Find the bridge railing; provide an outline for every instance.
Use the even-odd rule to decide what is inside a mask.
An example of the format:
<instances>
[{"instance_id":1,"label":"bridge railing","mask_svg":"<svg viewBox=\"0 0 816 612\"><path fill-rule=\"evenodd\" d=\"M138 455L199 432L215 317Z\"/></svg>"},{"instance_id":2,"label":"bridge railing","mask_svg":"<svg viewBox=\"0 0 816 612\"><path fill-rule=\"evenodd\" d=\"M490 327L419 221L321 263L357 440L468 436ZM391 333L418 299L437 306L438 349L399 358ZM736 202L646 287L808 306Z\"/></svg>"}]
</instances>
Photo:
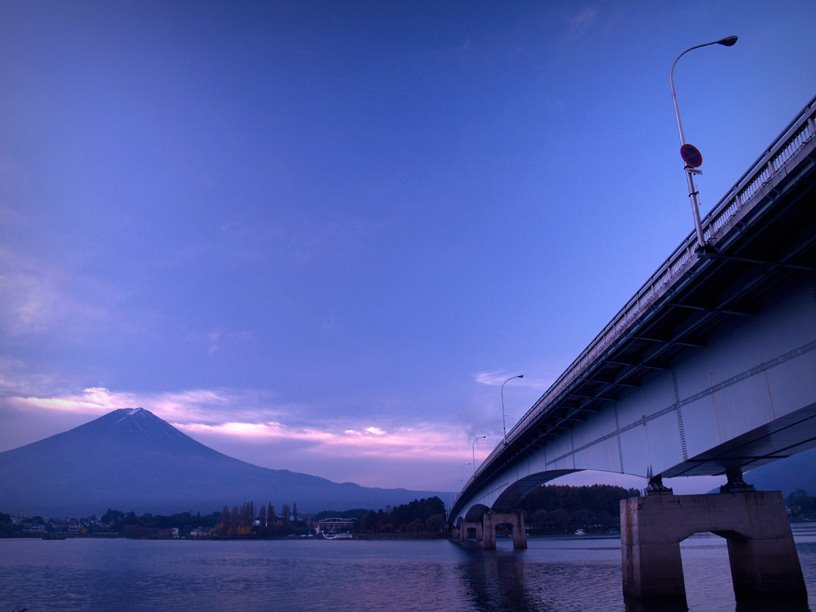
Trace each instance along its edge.
<instances>
[{"instance_id":1,"label":"bridge railing","mask_svg":"<svg viewBox=\"0 0 816 612\"><path fill-rule=\"evenodd\" d=\"M681 278L697 258L696 234L691 233L549 388L511 429L507 436L508 444L529 427L576 381L587 366L594 362L624 335L634 321ZM774 177L786 174L786 163L816 136L816 96L800 113L783 131L773 144L758 158L703 220L703 228L707 241L713 242L757 204L753 200ZM501 444L492 451L471 479L475 480L502 450Z\"/></svg>"}]
</instances>

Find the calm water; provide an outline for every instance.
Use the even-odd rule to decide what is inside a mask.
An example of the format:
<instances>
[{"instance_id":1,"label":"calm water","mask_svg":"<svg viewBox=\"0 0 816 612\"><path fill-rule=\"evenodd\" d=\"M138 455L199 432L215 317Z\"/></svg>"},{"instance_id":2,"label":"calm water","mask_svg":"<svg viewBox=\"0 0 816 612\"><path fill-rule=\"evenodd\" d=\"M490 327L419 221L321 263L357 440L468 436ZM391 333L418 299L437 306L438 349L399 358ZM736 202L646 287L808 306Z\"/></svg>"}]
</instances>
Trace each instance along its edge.
<instances>
[{"instance_id":1,"label":"calm water","mask_svg":"<svg viewBox=\"0 0 816 612\"><path fill-rule=\"evenodd\" d=\"M77 539L46 541L30 539L0 540L0 612L23 606L33 612L39 610L419 610L624 610L620 581L620 540L586 537L530 538L528 550L514 554L510 540L499 540L497 552L490 553L446 541L337 541L315 540L243 541L158 541ZM683 557L690 610L735 610L724 540L710 534L692 537L683 544ZM811 529L796 529L797 544L812 607L816 611L816 526Z\"/></svg>"}]
</instances>

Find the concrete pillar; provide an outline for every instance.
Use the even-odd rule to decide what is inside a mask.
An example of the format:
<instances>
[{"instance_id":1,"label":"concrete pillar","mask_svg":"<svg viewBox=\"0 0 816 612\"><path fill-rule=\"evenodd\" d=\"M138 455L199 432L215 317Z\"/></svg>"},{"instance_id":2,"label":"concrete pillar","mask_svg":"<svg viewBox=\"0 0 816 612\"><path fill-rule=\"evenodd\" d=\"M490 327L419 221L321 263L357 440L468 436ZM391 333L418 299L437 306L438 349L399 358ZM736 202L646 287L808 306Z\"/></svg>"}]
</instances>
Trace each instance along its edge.
<instances>
[{"instance_id":1,"label":"concrete pillar","mask_svg":"<svg viewBox=\"0 0 816 612\"><path fill-rule=\"evenodd\" d=\"M792 535L788 537L767 537L747 538L738 536L727 538L732 578L737 602L754 601L757 596L765 597L769 595L783 607L780 595L786 596L794 604L800 596L806 603L807 595L798 555Z\"/></svg>"},{"instance_id":2,"label":"concrete pillar","mask_svg":"<svg viewBox=\"0 0 816 612\"><path fill-rule=\"evenodd\" d=\"M471 521L466 521L462 520L459 532L459 539L462 541L469 539L471 531L473 529L474 538L478 541L482 541L482 532L483 530L481 522Z\"/></svg>"},{"instance_id":3,"label":"concrete pillar","mask_svg":"<svg viewBox=\"0 0 816 612\"><path fill-rule=\"evenodd\" d=\"M496 550L496 525L501 524L509 523L512 527L514 550L521 550L527 548L526 528L523 513L524 512L518 511L506 513L486 512L483 516L483 532L484 530L483 544L484 550Z\"/></svg>"},{"instance_id":4,"label":"concrete pillar","mask_svg":"<svg viewBox=\"0 0 816 612\"><path fill-rule=\"evenodd\" d=\"M645 506L636 503L642 501L650 502L654 499L664 499L668 496L633 498L621 501L621 536L623 592L625 596L637 598L663 598L670 600L686 601L682 561L679 543L683 539L667 537L662 525L651 516L647 517L640 512Z\"/></svg>"},{"instance_id":5,"label":"concrete pillar","mask_svg":"<svg viewBox=\"0 0 816 612\"><path fill-rule=\"evenodd\" d=\"M807 594L786 511L780 492L742 492L702 495L665 495L630 498L621 502L621 535L623 592L626 597L641 600L658 600L685 605L686 599L679 542L695 533L710 531L727 539L734 591L738 604L756 604L758 600L784 603L791 608L807 609Z\"/></svg>"}]
</instances>

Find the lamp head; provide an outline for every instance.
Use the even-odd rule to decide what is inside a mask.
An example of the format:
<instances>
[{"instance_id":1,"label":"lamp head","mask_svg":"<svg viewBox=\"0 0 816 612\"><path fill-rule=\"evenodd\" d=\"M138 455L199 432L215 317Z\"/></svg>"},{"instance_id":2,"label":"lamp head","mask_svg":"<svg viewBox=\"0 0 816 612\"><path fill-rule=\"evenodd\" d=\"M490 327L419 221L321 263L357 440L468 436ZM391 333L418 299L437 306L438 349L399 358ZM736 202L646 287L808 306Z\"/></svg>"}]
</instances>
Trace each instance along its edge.
<instances>
[{"instance_id":1,"label":"lamp head","mask_svg":"<svg viewBox=\"0 0 816 612\"><path fill-rule=\"evenodd\" d=\"M730 47L737 43L738 38L736 35L732 35L717 41L717 44Z\"/></svg>"}]
</instances>

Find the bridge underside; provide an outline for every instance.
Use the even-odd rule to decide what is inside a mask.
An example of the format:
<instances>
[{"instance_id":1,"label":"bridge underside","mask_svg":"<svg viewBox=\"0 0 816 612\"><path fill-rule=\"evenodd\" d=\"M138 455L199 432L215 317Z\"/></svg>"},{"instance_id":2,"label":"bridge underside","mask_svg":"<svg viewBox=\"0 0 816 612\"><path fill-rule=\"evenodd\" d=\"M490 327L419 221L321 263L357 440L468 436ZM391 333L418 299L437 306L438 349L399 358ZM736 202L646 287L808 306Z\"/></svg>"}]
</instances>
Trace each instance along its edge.
<instances>
[{"instance_id":1,"label":"bridge underside","mask_svg":"<svg viewBox=\"0 0 816 612\"><path fill-rule=\"evenodd\" d=\"M652 476L733 475L816 446L816 296L810 279L790 277L778 285L751 317L731 318L705 339L705 348L687 347L663 370L654 370L595 410L592 419L575 420L570 428L544 436L515 455L511 464L488 481L457 511L462 514L478 505L497 511L513 511L527 494L548 481L578 470L597 470L643 477Z\"/></svg>"},{"instance_id":2,"label":"bridge underside","mask_svg":"<svg viewBox=\"0 0 816 612\"><path fill-rule=\"evenodd\" d=\"M662 475L668 477L721 474L733 467L746 471L816 446L816 402L793 413L786 415L695 456L678 465L663 471Z\"/></svg>"},{"instance_id":3,"label":"bridge underside","mask_svg":"<svg viewBox=\"0 0 816 612\"><path fill-rule=\"evenodd\" d=\"M730 468L737 467L743 472L816 446L816 402L754 429L662 471L660 475L668 478L685 476L718 475L727 474ZM478 521L487 511L509 512L518 508L525 497L539 487L553 480L583 469L594 469L589 467L576 469L547 469L526 474L497 488L492 496L485 498L467 509L464 516L467 521ZM643 473L630 473L642 477L648 475Z\"/></svg>"},{"instance_id":4,"label":"bridge underside","mask_svg":"<svg viewBox=\"0 0 816 612\"><path fill-rule=\"evenodd\" d=\"M727 241L689 275L688 287L680 287L635 324L564 393L549 406L544 417L520 433L491 471L496 472L529 460L548 447L546 469L598 469L645 476L648 468L666 476L722 474L729 464L749 469L816 445L816 427L813 404L816 397L816 202L812 178L799 188L786 207L754 222L763 226L763 233L753 236L747 228L731 250ZM643 450L644 460L635 466L626 457L632 447ZM680 457L673 457L668 448L679 449Z\"/></svg>"},{"instance_id":5,"label":"bridge underside","mask_svg":"<svg viewBox=\"0 0 816 612\"><path fill-rule=\"evenodd\" d=\"M596 341L591 357L563 384L555 384L508 435L508 445L494 451L453 506L452 520L478 505L498 510L510 510L531 490L558 475L585 469L638 475L690 476L751 469L816 445L816 205L816 139L811 134L794 157L788 156L770 178L751 187L751 205L730 204L736 208L723 224L709 222L705 229L713 249L676 260L638 294L645 306L626 306L638 315L615 320L609 340Z\"/></svg>"},{"instance_id":6,"label":"bridge underside","mask_svg":"<svg viewBox=\"0 0 816 612\"><path fill-rule=\"evenodd\" d=\"M502 491L493 504L493 508L498 511L509 511L519 507L522 500L529 494L537 488L554 479L573 473L578 470L548 470L541 472L534 473L521 478Z\"/></svg>"},{"instance_id":7,"label":"bridge underside","mask_svg":"<svg viewBox=\"0 0 816 612\"><path fill-rule=\"evenodd\" d=\"M621 505L623 593L631 599L680 603L670 609L687 609L679 541L700 530L726 537L737 607L769 603L789 609L807 609L807 593L781 493L749 492L741 472L816 446L816 183L816 97L703 221L706 248L695 249L695 237L690 235L513 428L466 485L452 507L449 520L459 538L480 535L486 549L495 548L495 526L498 521L512 522L515 548L525 548L523 512L512 512L527 494L548 480L584 468L650 477L647 497L625 500ZM726 473L729 483L715 495L675 496L661 484L663 477Z\"/></svg>"}]
</instances>

